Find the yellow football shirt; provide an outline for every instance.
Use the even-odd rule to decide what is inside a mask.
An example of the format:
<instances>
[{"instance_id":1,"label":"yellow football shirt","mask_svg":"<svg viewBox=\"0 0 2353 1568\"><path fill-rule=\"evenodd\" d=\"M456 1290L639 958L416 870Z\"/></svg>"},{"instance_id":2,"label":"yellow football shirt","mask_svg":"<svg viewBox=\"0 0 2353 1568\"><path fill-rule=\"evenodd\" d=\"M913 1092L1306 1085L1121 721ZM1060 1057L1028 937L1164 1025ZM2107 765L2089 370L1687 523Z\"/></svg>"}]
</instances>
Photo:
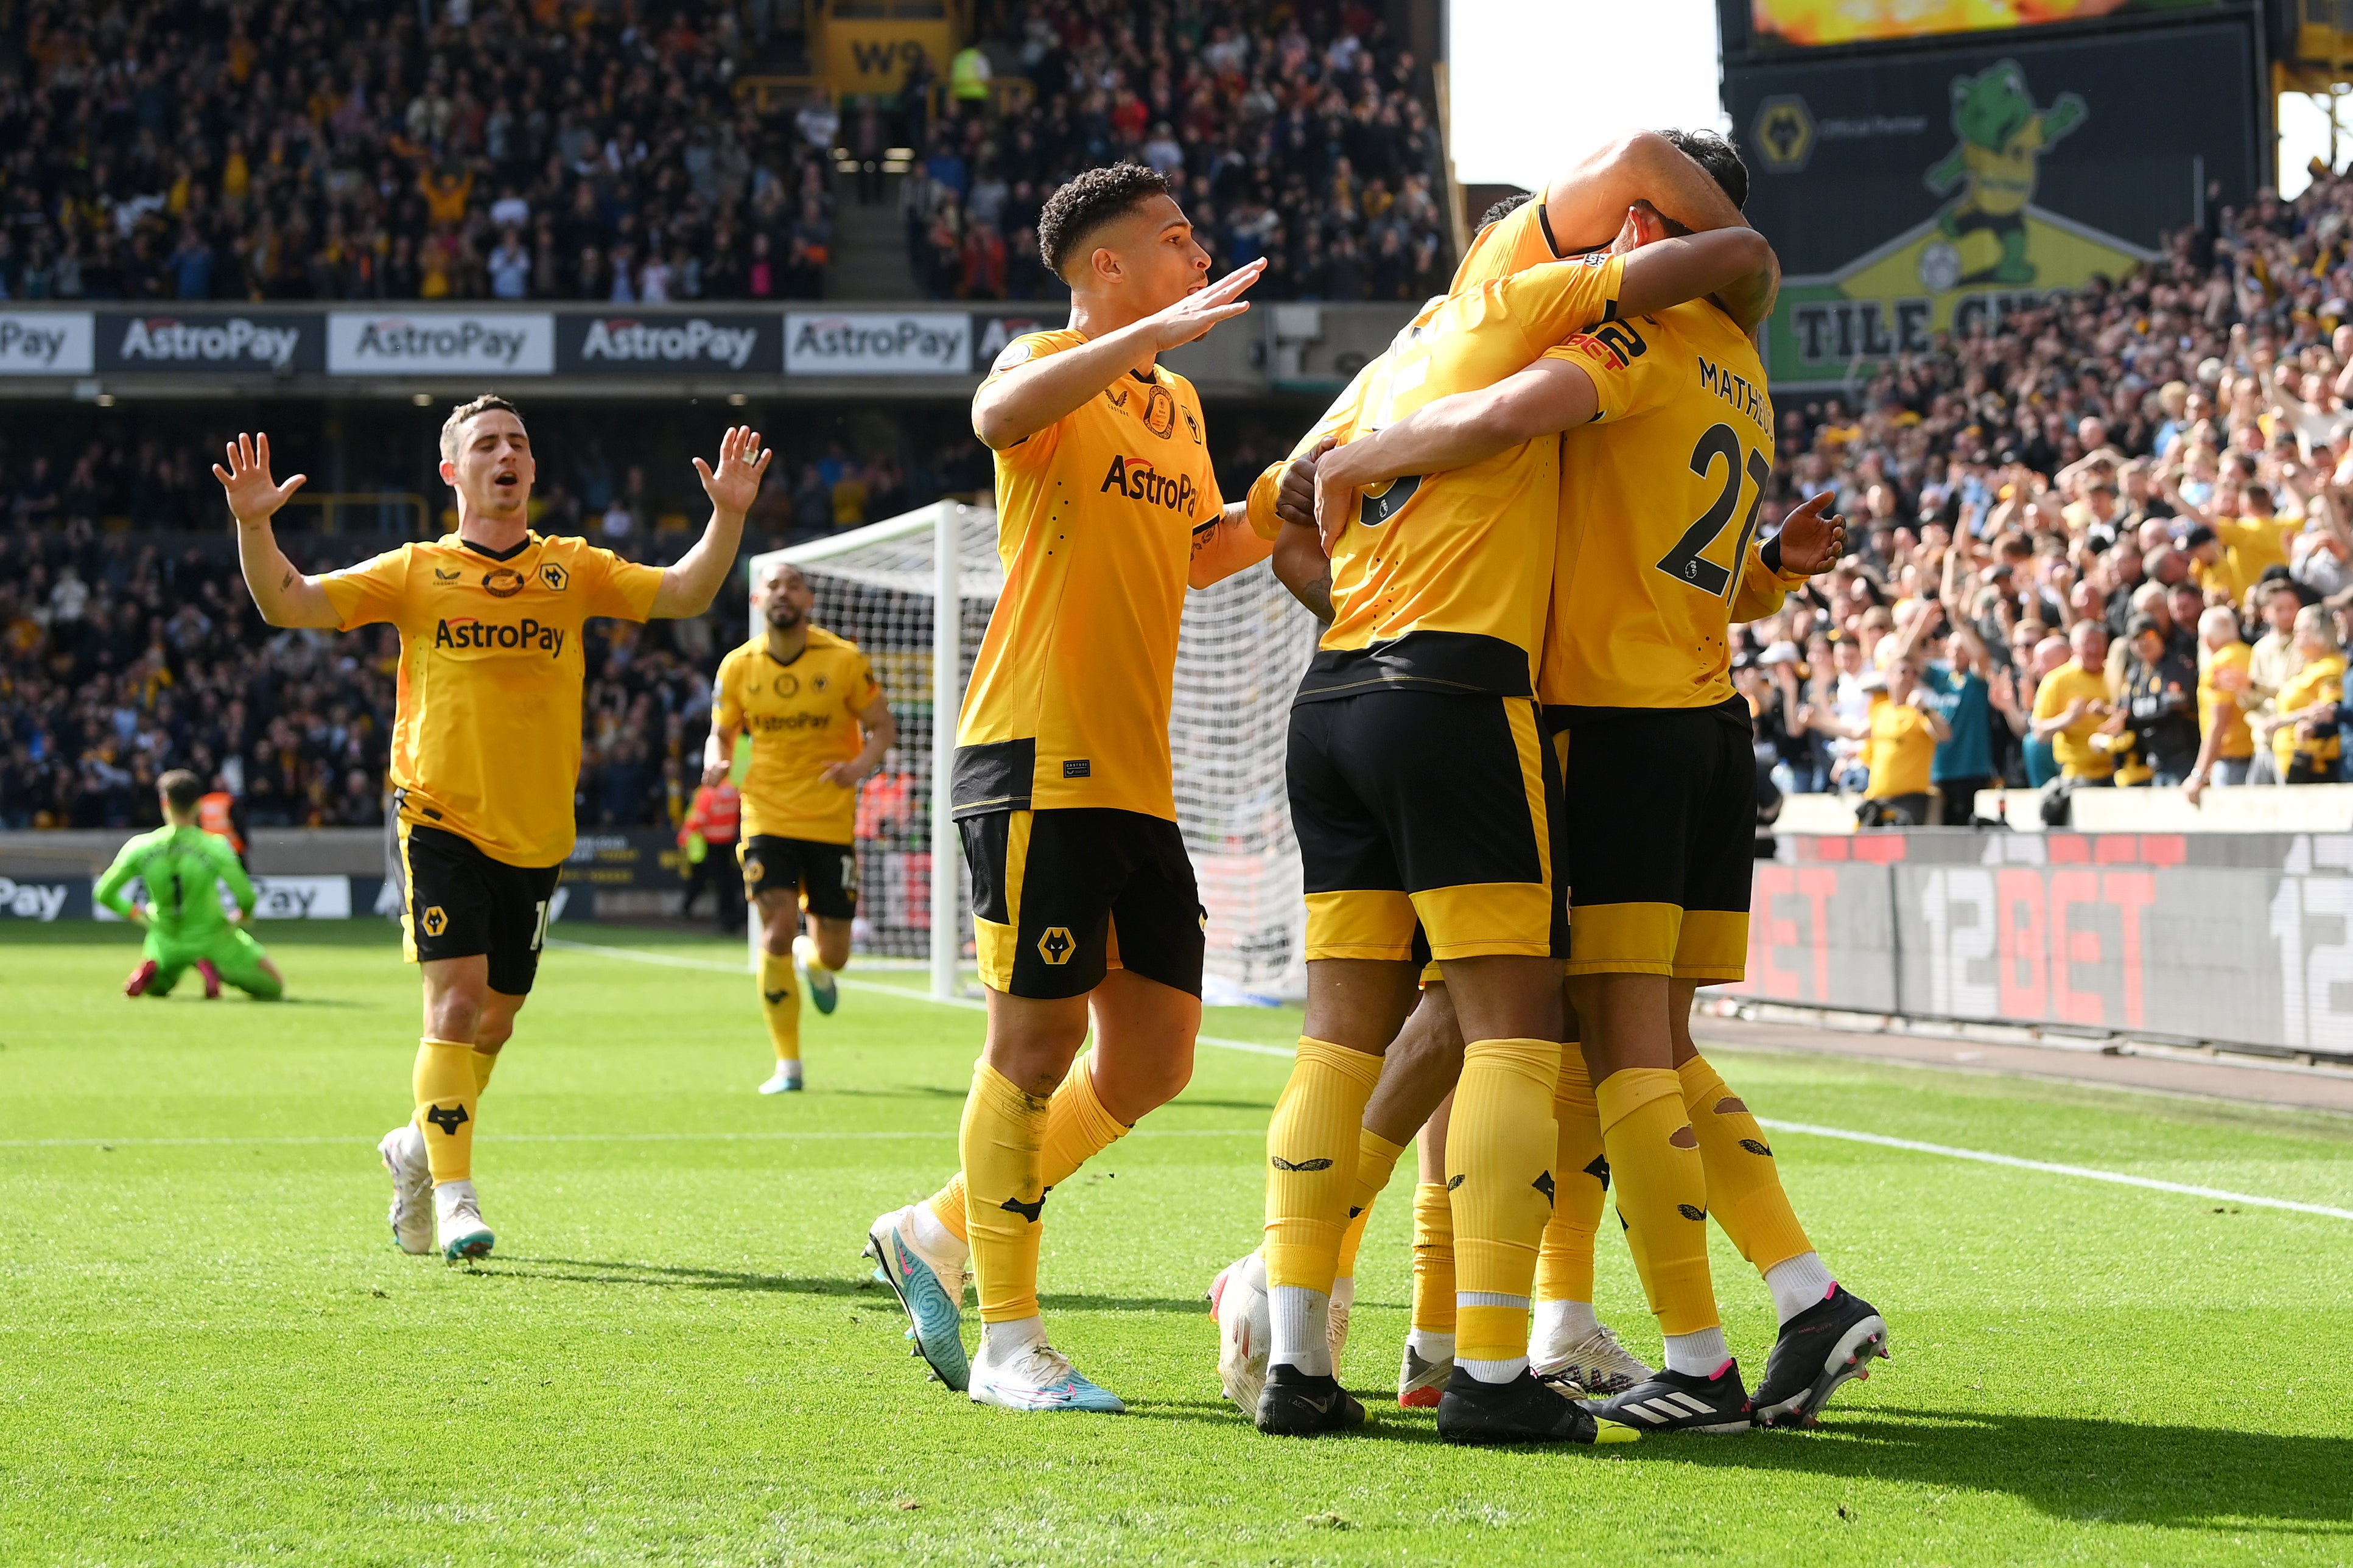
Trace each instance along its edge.
<instances>
[{"instance_id":1,"label":"yellow football shirt","mask_svg":"<svg viewBox=\"0 0 2353 1568\"><path fill-rule=\"evenodd\" d=\"M2094 780L2108 778L2116 769L2113 754L2093 747L2091 738L2106 721L2113 700L2105 672L2084 670L2072 660L2042 679L2034 699L2032 717L2039 721L2056 717L2079 697L2086 703L2085 712L2075 724L2051 736L2054 757L2064 777Z\"/></svg>"},{"instance_id":2,"label":"yellow football shirt","mask_svg":"<svg viewBox=\"0 0 2353 1568\"><path fill-rule=\"evenodd\" d=\"M1870 711L1870 732L1863 749L1869 773L1864 798L1877 800L1926 793L1930 791L1936 741L1926 716L1917 709L1881 695L1875 698Z\"/></svg>"},{"instance_id":3,"label":"yellow football shirt","mask_svg":"<svg viewBox=\"0 0 2353 1568\"><path fill-rule=\"evenodd\" d=\"M854 644L821 628L810 627L807 646L791 662L778 661L768 650L765 635L746 642L723 658L714 685L714 715L720 726L740 730L750 738L750 756L740 783L744 836L769 835L830 845L852 843L859 791L831 784L821 776L827 767L857 758L865 742L858 716L881 694L867 659Z\"/></svg>"},{"instance_id":4,"label":"yellow football shirt","mask_svg":"<svg viewBox=\"0 0 2353 1568\"><path fill-rule=\"evenodd\" d=\"M2221 550L2213 565L2192 562L2192 576L2201 588L2220 588L2234 609L2243 607L2247 590L2259 580L2266 566L2287 563L2290 540L2305 527L2303 520L2292 518L2218 518L2213 526Z\"/></svg>"},{"instance_id":5,"label":"yellow football shirt","mask_svg":"<svg viewBox=\"0 0 2353 1568\"><path fill-rule=\"evenodd\" d=\"M1524 269L1563 259L1554 242L1544 201L1537 197L1527 202L1478 232L1449 286L1449 294L1461 294Z\"/></svg>"},{"instance_id":6,"label":"yellow football shirt","mask_svg":"<svg viewBox=\"0 0 2353 1568\"><path fill-rule=\"evenodd\" d=\"M1129 374L1054 425L995 455L999 554L1006 578L976 659L958 728L953 810L959 816L1006 809L1114 808L1175 820L1169 729L1176 657L1195 534L1220 522L1224 504L1206 445L1198 395L1186 378L1156 364L1150 377ZM1082 345L1083 334L1067 329L1019 336L997 358L990 379L1034 358Z\"/></svg>"},{"instance_id":7,"label":"yellow football shirt","mask_svg":"<svg viewBox=\"0 0 2353 1568\"><path fill-rule=\"evenodd\" d=\"M321 579L342 631L386 621L398 627L402 640L389 769L400 818L459 834L501 863L542 868L565 860L575 842L574 800L582 750L583 624L591 618L648 619L662 577L660 568L629 563L578 539L530 534L513 551L498 555L464 542L454 533L434 542L410 543Z\"/></svg>"},{"instance_id":8,"label":"yellow football shirt","mask_svg":"<svg viewBox=\"0 0 2353 1568\"><path fill-rule=\"evenodd\" d=\"M1690 301L1640 319L1605 323L1547 353L1584 368L1599 391L1595 420L1563 436L1561 458L1564 503L1544 696L1548 705L1577 710L1718 707L1732 701L1729 635L1736 604L1753 611L1756 587L1778 587L1753 557L1757 524L1775 452L1772 408L1755 347L1726 315L1705 301Z\"/></svg>"},{"instance_id":9,"label":"yellow football shirt","mask_svg":"<svg viewBox=\"0 0 2353 1568\"><path fill-rule=\"evenodd\" d=\"M1301 689L1300 698L1339 697L1386 683L1530 697L1546 616L1559 495L1558 439L1548 435L1457 469L1393 479L1365 497L1331 552L1333 617ZM1598 257L1529 269L1429 304L1356 383L1324 422L1345 437L1368 435L1450 394L1483 388L1524 368L1577 329L1611 315L1624 268L1615 258Z\"/></svg>"},{"instance_id":10,"label":"yellow football shirt","mask_svg":"<svg viewBox=\"0 0 2353 1568\"><path fill-rule=\"evenodd\" d=\"M2294 713L2318 704L2340 701L2348 662L2342 655L2331 654L2306 664L2279 692L2275 706L2280 713ZM2285 779L2291 765L2299 753L2315 761L2330 761L2340 755L2341 741L2333 724L2313 737L2298 737L2295 724L2282 724L2273 731L2272 745L2281 778Z\"/></svg>"},{"instance_id":11,"label":"yellow football shirt","mask_svg":"<svg viewBox=\"0 0 2353 1568\"><path fill-rule=\"evenodd\" d=\"M2253 754L2253 741L2241 703L2246 700L2253 650L2244 642L2235 642L2219 649L2206 649L2198 689L2200 736L2212 732L2219 714L2227 714L2216 754L2221 760L2246 760Z\"/></svg>"}]
</instances>

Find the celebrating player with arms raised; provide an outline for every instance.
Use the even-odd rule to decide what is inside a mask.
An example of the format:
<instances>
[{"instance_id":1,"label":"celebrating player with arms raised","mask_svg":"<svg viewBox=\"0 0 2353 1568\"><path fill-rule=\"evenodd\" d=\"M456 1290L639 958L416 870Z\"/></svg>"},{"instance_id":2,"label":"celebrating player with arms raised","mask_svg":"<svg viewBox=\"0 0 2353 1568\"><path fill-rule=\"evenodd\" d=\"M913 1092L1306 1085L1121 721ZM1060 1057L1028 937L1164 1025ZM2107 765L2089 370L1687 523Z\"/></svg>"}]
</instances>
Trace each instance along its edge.
<instances>
[{"instance_id":1,"label":"celebrating player with arms raised","mask_svg":"<svg viewBox=\"0 0 2353 1568\"><path fill-rule=\"evenodd\" d=\"M839 991L831 976L848 963L858 884L854 837L859 784L877 770L898 736L886 698L855 644L811 625L812 594L798 568L779 562L769 566L754 592L767 628L723 658L714 685L714 723L706 748L705 784L726 779L739 733L751 736L751 754L743 783L743 837L738 849L747 898L759 910L763 947L757 986L777 1064L761 1093L797 1092L803 1086L798 979L821 1013L832 1013ZM804 910L812 931L802 932Z\"/></svg>"},{"instance_id":2,"label":"celebrating player with arms raised","mask_svg":"<svg viewBox=\"0 0 2353 1568\"><path fill-rule=\"evenodd\" d=\"M1037 1261L1046 1192L1188 1082L1200 1014L1204 915L1176 816L1168 728L1184 594L1264 558L1269 547L1218 489L1195 389L1155 359L1248 308L1239 297L1263 268L1256 262L1206 288L1207 257L1160 174L1123 164L1084 173L1052 195L1038 225L1043 257L1073 288L1070 328L1016 338L974 399L974 429L995 454L1003 586L976 659L957 732L954 803L973 877L976 941L989 1026L961 1126L962 1172L937 1196L878 1218L869 1246L913 1320L917 1349L946 1382L980 1402L1022 1410L1124 1408L1047 1343L1037 1298ZM979 1353L967 1364L956 1322L967 1246L985 1324ZM1078 1059L1092 1018L1096 1048Z\"/></svg>"},{"instance_id":3,"label":"celebrating player with arms raised","mask_svg":"<svg viewBox=\"0 0 2353 1568\"><path fill-rule=\"evenodd\" d=\"M457 498L458 531L438 541L409 543L341 572L305 576L276 544L269 520L305 479L272 480L268 437L240 437L215 471L237 521L242 574L269 625L343 630L386 621L401 631L397 709L390 762L407 898L403 910L406 955L422 970L424 1029L413 1073L414 1116L379 1145L396 1185L390 1216L399 1247L414 1254L440 1248L448 1258L484 1257L493 1246L470 1174L478 1102L533 982L554 889L574 843L574 801L582 741L583 624L595 616L633 620L702 615L735 558L744 517L769 459L755 431L729 429L715 468L694 459L714 510L700 541L668 569L633 563L575 538L538 536L527 524L536 463L521 415L510 402L488 395L454 409L442 429L440 474Z\"/></svg>"},{"instance_id":4,"label":"celebrating player with arms raised","mask_svg":"<svg viewBox=\"0 0 2353 1568\"><path fill-rule=\"evenodd\" d=\"M1729 626L1771 468L1774 426L1761 365L1746 331L1758 305L1738 283L1713 299L1625 315L1550 352L1541 363L1489 388L1442 400L1318 464L1317 507L1336 525L1357 487L1473 464L1544 433L1563 431L1564 510L1545 683L1547 717L1563 738L1573 921L1568 984L1584 1047L1564 1065L1559 1099L1590 1107L1637 1268L1666 1338L1666 1371L1591 1406L1596 1414L1657 1429L1746 1430L1752 1406L1722 1337L1704 1248L1708 1205L1772 1288L1783 1329L1753 1411L1758 1421L1803 1420L1884 1345L1885 1325L1868 1305L1835 1285L1789 1208L1760 1127L1689 1040L1693 991L1744 974L1756 796L1748 714L1728 681ZM1746 169L1721 138L1676 132L1675 144L1707 167L1736 208L1746 194ZM1641 200L1625 210L1611 252L1631 258L1673 238L1683 228ZM1809 531L1820 522L1825 496L1800 511ZM1767 567L1784 567L1778 539L1765 549ZM1569 1169L1574 1152L1565 1129L1558 1163Z\"/></svg>"}]
</instances>

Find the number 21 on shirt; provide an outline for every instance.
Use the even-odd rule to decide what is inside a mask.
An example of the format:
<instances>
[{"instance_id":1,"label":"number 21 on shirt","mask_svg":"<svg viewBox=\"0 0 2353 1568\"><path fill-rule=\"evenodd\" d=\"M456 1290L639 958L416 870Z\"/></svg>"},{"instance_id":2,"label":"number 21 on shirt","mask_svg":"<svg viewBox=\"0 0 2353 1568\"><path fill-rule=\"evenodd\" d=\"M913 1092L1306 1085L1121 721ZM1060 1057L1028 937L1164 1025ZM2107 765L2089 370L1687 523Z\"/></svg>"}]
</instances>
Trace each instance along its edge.
<instances>
[{"instance_id":1,"label":"number 21 on shirt","mask_svg":"<svg viewBox=\"0 0 2353 1568\"><path fill-rule=\"evenodd\" d=\"M1731 426L1720 423L1709 426L1699 437L1688 459L1692 472L1705 480L1722 465L1721 489L1706 509L1657 563L1657 568L1682 583L1714 596L1727 597L1758 523L1764 489L1771 476L1771 464L1759 449L1747 448L1744 466L1742 443ZM1745 476L1752 491L1735 546L1726 558L1729 567L1706 556L1723 534L1739 505Z\"/></svg>"}]
</instances>

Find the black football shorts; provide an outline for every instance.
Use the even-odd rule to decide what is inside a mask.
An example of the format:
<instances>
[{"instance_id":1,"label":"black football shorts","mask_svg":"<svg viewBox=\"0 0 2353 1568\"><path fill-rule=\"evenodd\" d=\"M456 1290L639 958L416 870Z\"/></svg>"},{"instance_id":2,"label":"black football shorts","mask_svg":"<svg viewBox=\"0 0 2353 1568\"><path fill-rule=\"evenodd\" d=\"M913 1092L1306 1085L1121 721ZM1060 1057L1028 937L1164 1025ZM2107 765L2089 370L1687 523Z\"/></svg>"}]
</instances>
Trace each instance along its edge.
<instances>
[{"instance_id":1,"label":"black football shorts","mask_svg":"<svg viewBox=\"0 0 2353 1568\"><path fill-rule=\"evenodd\" d=\"M480 955L488 956L488 984L492 991L519 997L531 992L562 867L523 868L495 860L467 837L447 830L403 820L398 828L406 896L403 916L405 957L412 963Z\"/></svg>"},{"instance_id":2,"label":"black football shorts","mask_svg":"<svg viewBox=\"0 0 2353 1568\"><path fill-rule=\"evenodd\" d=\"M858 865L855 846L821 843L768 835L751 835L736 847L747 901L755 902L764 892L797 892L803 909L822 918L844 920L854 918L858 889Z\"/></svg>"},{"instance_id":3,"label":"black football shorts","mask_svg":"<svg viewBox=\"0 0 2353 1568\"><path fill-rule=\"evenodd\" d=\"M1179 828L1174 821L1112 807L983 812L957 821L972 878L978 968L985 986L1014 996L1046 999L1084 995L1100 984L1110 968L1122 968L1196 996L1201 993L1206 914Z\"/></svg>"}]
</instances>

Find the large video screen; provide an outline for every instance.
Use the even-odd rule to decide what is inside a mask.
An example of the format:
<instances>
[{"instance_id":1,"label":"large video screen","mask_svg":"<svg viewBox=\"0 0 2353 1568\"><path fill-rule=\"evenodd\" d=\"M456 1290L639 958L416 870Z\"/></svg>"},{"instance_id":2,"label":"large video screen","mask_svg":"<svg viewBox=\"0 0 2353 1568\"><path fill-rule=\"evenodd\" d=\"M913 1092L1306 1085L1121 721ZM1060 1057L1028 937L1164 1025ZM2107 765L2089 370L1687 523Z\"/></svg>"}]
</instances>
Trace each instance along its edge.
<instances>
[{"instance_id":1,"label":"large video screen","mask_svg":"<svg viewBox=\"0 0 2353 1568\"><path fill-rule=\"evenodd\" d=\"M2116 279L2158 253L2167 233L2192 223L2209 182L2220 184L2211 202L2236 205L2253 194L2258 166L2252 30L2237 22L2105 37L2003 37L1900 58L1792 57L1729 72L1728 104L1752 180L1746 213L1774 246L1787 275L1767 336L1767 364L1776 388L1866 381L1879 363L1931 349L1937 332L1968 329L2101 276ZM2151 113L2150 82L2201 82Z\"/></svg>"},{"instance_id":2,"label":"large video screen","mask_svg":"<svg viewBox=\"0 0 2353 1568\"><path fill-rule=\"evenodd\" d=\"M2052 24L2214 10L2219 0L1751 0L1753 41L1757 47L1810 47L2046 26Z\"/></svg>"}]
</instances>

